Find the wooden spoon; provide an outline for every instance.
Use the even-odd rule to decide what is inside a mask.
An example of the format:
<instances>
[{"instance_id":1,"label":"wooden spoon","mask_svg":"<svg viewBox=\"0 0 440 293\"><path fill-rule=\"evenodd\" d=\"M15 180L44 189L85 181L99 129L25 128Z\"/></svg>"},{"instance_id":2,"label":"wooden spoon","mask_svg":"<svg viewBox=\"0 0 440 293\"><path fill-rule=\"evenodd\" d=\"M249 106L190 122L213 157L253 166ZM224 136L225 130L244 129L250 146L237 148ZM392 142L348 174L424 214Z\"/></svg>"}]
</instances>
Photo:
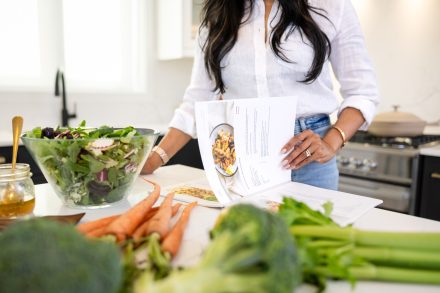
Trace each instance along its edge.
<instances>
[{"instance_id":1,"label":"wooden spoon","mask_svg":"<svg viewBox=\"0 0 440 293\"><path fill-rule=\"evenodd\" d=\"M12 119L13 137L13 150L12 167L12 171L14 171L16 166L17 155L18 151L19 140L22 130L23 122L23 118L20 116L16 116Z\"/></svg>"},{"instance_id":2,"label":"wooden spoon","mask_svg":"<svg viewBox=\"0 0 440 293\"><path fill-rule=\"evenodd\" d=\"M13 148L12 169L12 173L16 172L15 171L18 151L19 139L21 134L23 123L23 118L20 116L16 116L12 119L13 137ZM23 194L18 193L15 189L14 184L9 183L6 188L5 192L3 196L3 203L8 204L15 203L23 200Z\"/></svg>"}]
</instances>

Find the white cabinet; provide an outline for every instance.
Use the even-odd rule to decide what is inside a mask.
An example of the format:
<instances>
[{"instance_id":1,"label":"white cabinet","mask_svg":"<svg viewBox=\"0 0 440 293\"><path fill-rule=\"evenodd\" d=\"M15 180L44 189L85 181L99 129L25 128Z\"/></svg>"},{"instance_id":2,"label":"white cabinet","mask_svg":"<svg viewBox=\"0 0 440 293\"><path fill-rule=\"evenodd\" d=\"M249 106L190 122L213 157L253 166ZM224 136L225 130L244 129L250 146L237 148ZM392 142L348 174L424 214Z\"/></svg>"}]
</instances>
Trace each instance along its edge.
<instances>
[{"instance_id":1,"label":"white cabinet","mask_svg":"<svg viewBox=\"0 0 440 293\"><path fill-rule=\"evenodd\" d=\"M193 54L196 36L200 22L200 13L203 0L156 0L158 12L157 17L158 32L157 36L158 40L158 58L161 60L168 60L189 57L193 57Z\"/></svg>"}]
</instances>

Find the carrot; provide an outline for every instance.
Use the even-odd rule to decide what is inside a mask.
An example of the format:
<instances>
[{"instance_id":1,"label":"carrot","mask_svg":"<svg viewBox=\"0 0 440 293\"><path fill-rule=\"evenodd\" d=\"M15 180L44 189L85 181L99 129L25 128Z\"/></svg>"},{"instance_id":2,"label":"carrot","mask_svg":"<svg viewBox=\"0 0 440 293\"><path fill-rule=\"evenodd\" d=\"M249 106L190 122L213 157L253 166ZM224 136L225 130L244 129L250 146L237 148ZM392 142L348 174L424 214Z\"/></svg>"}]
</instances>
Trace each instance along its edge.
<instances>
[{"instance_id":1,"label":"carrot","mask_svg":"<svg viewBox=\"0 0 440 293\"><path fill-rule=\"evenodd\" d=\"M107 226L109 224L118 217L121 215L114 215L112 216L111 216L83 223L80 224L76 226L76 228L80 233L85 234L93 230Z\"/></svg>"},{"instance_id":2,"label":"carrot","mask_svg":"<svg viewBox=\"0 0 440 293\"><path fill-rule=\"evenodd\" d=\"M98 238L103 236L106 235L107 227L103 226L105 227L99 227L93 230L89 231L86 233L85 234L86 237L93 238Z\"/></svg>"},{"instance_id":3,"label":"carrot","mask_svg":"<svg viewBox=\"0 0 440 293\"><path fill-rule=\"evenodd\" d=\"M153 208L149 210L149 211L145 216L141 224L144 222L148 221L156 214L159 209L159 207L153 207Z\"/></svg>"},{"instance_id":4,"label":"carrot","mask_svg":"<svg viewBox=\"0 0 440 293\"><path fill-rule=\"evenodd\" d=\"M144 235L145 237L145 233L147 229L150 222L148 221L146 221L136 229L132 236L133 239L135 243L139 243L141 240Z\"/></svg>"},{"instance_id":5,"label":"carrot","mask_svg":"<svg viewBox=\"0 0 440 293\"><path fill-rule=\"evenodd\" d=\"M158 233L161 239L168 233L170 220L172 215L172 201L175 193L169 193L164 200L161 205L159 210L154 217L150 220L146 230L146 236L150 235L154 233Z\"/></svg>"},{"instance_id":6,"label":"carrot","mask_svg":"<svg viewBox=\"0 0 440 293\"><path fill-rule=\"evenodd\" d=\"M111 234L115 235L118 241L122 241L132 234L135 230L140 224L152 208L152 207L159 197L160 195L160 186L156 183L143 179L152 184L154 188L150 195L123 214L108 225L105 234Z\"/></svg>"},{"instance_id":7,"label":"carrot","mask_svg":"<svg viewBox=\"0 0 440 293\"><path fill-rule=\"evenodd\" d=\"M150 213L152 212L150 210L149 215L151 214L151 217L148 217L143 224L138 227L133 234L132 237L135 243L139 243L143 236L145 236L148 228L149 223L150 224L149 220L154 216L154 213ZM175 216L179 210L182 205L183 204L178 203L172 206L172 216Z\"/></svg>"},{"instance_id":8,"label":"carrot","mask_svg":"<svg viewBox=\"0 0 440 293\"><path fill-rule=\"evenodd\" d=\"M178 253L187 223L188 223L190 214L193 207L197 205L197 202L193 202L186 207L183 211L181 216L170 232L165 238L162 243L161 246L162 251L170 254L172 258Z\"/></svg>"},{"instance_id":9,"label":"carrot","mask_svg":"<svg viewBox=\"0 0 440 293\"><path fill-rule=\"evenodd\" d=\"M88 237L96 238L99 237L104 236L107 230L106 226L112 222L115 219L121 215L115 215L113 216L102 218L97 220L84 223L77 226L78 231ZM159 208L158 207L154 207L149 211L143 221L147 221L153 217Z\"/></svg>"},{"instance_id":10,"label":"carrot","mask_svg":"<svg viewBox=\"0 0 440 293\"><path fill-rule=\"evenodd\" d=\"M177 204L173 205L172 210L172 217L173 217L177 214L179 210L182 205L181 203L175 203Z\"/></svg>"}]
</instances>

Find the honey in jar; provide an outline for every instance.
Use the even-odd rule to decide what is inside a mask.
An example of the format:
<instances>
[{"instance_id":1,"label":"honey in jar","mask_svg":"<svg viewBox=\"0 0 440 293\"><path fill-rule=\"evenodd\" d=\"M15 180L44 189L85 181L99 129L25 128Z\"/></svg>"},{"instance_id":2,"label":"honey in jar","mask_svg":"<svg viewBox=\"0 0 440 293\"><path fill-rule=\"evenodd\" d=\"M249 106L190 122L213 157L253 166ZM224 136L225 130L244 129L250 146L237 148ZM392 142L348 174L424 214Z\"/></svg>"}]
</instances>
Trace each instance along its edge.
<instances>
[{"instance_id":1,"label":"honey in jar","mask_svg":"<svg viewBox=\"0 0 440 293\"><path fill-rule=\"evenodd\" d=\"M14 218L26 216L32 213L35 205L35 194L33 181L31 179L30 165L26 164L17 163L14 171L11 164L0 164L0 218Z\"/></svg>"}]
</instances>

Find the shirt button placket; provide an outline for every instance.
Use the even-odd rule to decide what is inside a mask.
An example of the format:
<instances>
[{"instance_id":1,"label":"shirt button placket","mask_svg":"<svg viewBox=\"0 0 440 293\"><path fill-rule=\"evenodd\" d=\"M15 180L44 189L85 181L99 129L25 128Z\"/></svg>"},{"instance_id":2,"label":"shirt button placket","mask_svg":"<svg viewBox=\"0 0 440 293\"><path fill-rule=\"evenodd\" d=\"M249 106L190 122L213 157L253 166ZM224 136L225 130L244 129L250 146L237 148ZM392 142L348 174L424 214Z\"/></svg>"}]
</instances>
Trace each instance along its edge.
<instances>
[{"instance_id":1,"label":"shirt button placket","mask_svg":"<svg viewBox=\"0 0 440 293\"><path fill-rule=\"evenodd\" d=\"M255 60L255 74L256 78L257 90L258 97L268 97L268 90L266 72L266 49L264 41L264 6L259 5L255 12L257 15L254 22L254 38Z\"/></svg>"}]
</instances>

